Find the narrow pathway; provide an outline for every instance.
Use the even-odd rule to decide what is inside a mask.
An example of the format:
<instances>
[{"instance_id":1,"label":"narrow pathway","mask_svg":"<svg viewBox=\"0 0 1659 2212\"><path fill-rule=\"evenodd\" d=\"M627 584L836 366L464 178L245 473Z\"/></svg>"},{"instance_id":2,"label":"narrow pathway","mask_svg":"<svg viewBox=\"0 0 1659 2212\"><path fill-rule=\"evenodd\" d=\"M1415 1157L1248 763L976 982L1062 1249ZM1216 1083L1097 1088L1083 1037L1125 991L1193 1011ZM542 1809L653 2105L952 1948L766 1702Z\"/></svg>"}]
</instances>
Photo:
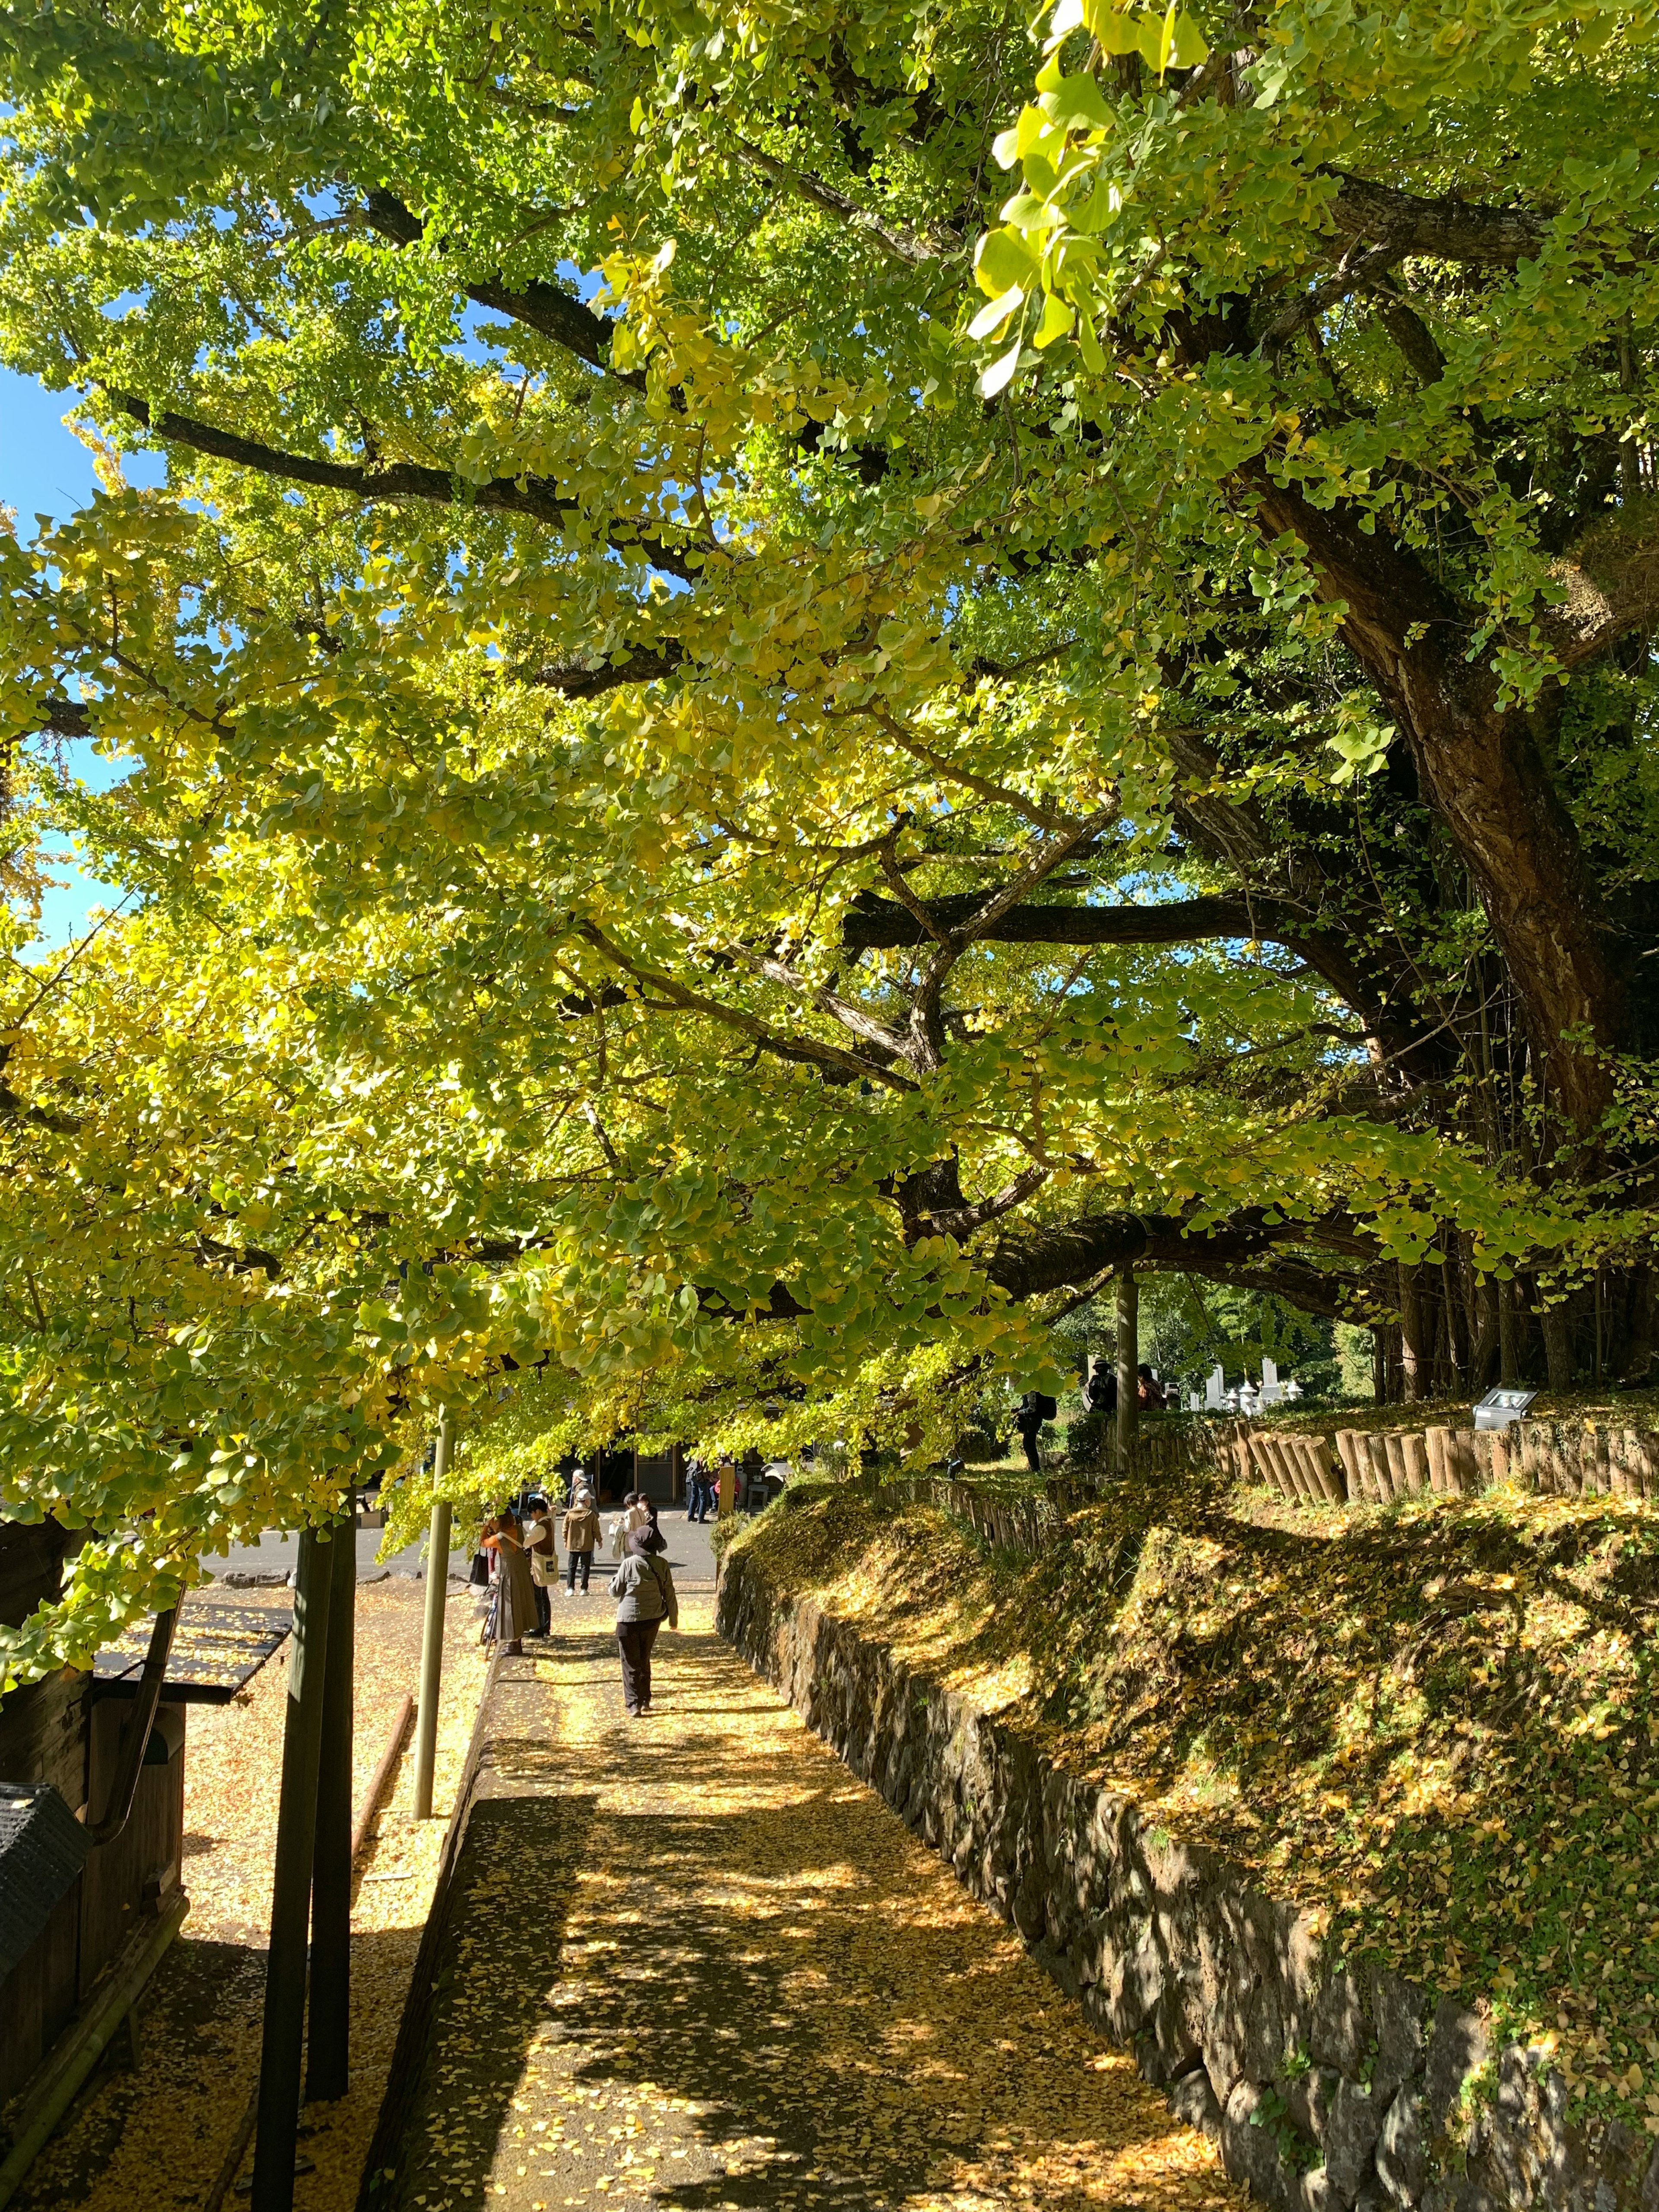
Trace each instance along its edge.
<instances>
[{"instance_id":1,"label":"narrow pathway","mask_svg":"<svg viewBox=\"0 0 1659 2212\"><path fill-rule=\"evenodd\" d=\"M633 1723L623 1714L610 1605L598 1577L589 1600L555 1598L552 1640L501 1666L423 2087L396 2195L402 2212L563 2212L569 2207L684 2208L685 2212L908 2212L1237 2206L1242 2200L1202 2137L1185 2128L1025 1955L1023 1947L713 1632L708 1585L685 1591L681 1633L659 1638L656 1712Z\"/></svg>"}]
</instances>

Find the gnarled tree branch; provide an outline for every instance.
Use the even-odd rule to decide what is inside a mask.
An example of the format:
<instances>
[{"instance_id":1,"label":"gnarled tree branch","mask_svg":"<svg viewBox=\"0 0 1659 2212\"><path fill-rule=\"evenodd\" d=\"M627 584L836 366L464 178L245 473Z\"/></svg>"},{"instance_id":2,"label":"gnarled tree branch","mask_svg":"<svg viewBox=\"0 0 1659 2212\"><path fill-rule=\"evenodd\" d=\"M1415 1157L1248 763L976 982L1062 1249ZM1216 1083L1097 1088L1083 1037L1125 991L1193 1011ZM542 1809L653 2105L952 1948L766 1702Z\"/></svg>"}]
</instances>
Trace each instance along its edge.
<instances>
[{"instance_id":1,"label":"gnarled tree branch","mask_svg":"<svg viewBox=\"0 0 1659 2212\"><path fill-rule=\"evenodd\" d=\"M471 282L462 281L459 287L470 301L519 321L626 386L643 392L647 380L642 372L617 370L611 361L611 326L558 286L538 279L515 287L494 275ZM425 222L392 192L374 187L366 193L368 221L375 232L402 246L417 243L424 237Z\"/></svg>"},{"instance_id":2,"label":"gnarled tree branch","mask_svg":"<svg viewBox=\"0 0 1659 2212\"><path fill-rule=\"evenodd\" d=\"M870 236L892 257L913 267L936 262L946 254L960 251L963 242L957 233L943 228L926 235L889 222L816 177L800 171L742 140L736 147L741 159L787 187L799 198Z\"/></svg>"},{"instance_id":3,"label":"gnarled tree branch","mask_svg":"<svg viewBox=\"0 0 1659 2212\"><path fill-rule=\"evenodd\" d=\"M1659 499L1650 495L1600 523L1552 567L1554 576L1566 589L1564 602L1544 615L1541 624L1563 665L1572 667L1588 660L1629 633L1659 624Z\"/></svg>"},{"instance_id":4,"label":"gnarled tree branch","mask_svg":"<svg viewBox=\"0 0 1659 2212\"><path fill-rule=\"evenodd\" d=\"M672 639L658 648L635 647L620 662L550 664L535 670L520 672L520 680L535 687L551 690L572 700L589 700L629 684L650 682L671 674L682 665L684 657L682 647Z\"/></svg>"},{"instance_id":5,"label":"gnarled tree branch","mask_svg":"<svg viewBox=\"0 0 1659 2212\"><path fill-rule=\"evenodd\" d=\"M1511 266L1522 258L1536 258L1551 234L1552 217L1527 209L1495 207L1449 198L1425 198L1334 167L1323 172L1338 179L1338 190L1328 208L1337 234L1355 240L1389 243L1402 255L1419 255L1462 263Z\"/></svg>"},{"instance_id":6,"label":"gnarled tree branch","mask_svg":"<svg viewBox=\"0 0 1659 2212\"><path fill-rule=\"evenodd\" d=\"M1115 907L1011 902L971 933L976 938L998 942L1085 945L1178 944L1220 938L1290 945L1307 929L1306 915L1295 915L1279 901L1206 896L1156 905ZM848 951L905 948L929 941L919 920L903 907L863 890L842 919L842 945ZM946 934L963 929L986 904L980 894L949 894L927 902L927 912Z\"/></svg>"},{"instance_id":7,"label":"gnarled tree branch","mask_svg":"<svg viewBox=\"0 0 1659 2212\"><path fill-rule=\"evenodd\" d=\"M865 1080L897 1090L910 1091L917 1086L885 1064L810 1038L784 1036L746 1012L691 991L672 978L630 957L594 922L583 920L575 925L578 933L623 972L657 991L668 1001L687 1011L701 1012L716 1023L749 1038L758 1049L794 1062L818 1066L847 1078Z\"/></svg>"},{"instance_id":8,"label":"gnarled tree branch","mask_svg":"<svg viewBox=\"0 0 1659 2212\"><path fill-rule=\"evenodd\" d=\"M498 478L474 486L445 471L405 461L379 468L324 460L277 448L170 410L155 411L137 395L111 391L109 399L157 437L265 475L370 501L422 500L523 515L564 532L580 517L580 509L544 477ZM689 582L696 574L681 552L642 532L635 538L612 533L606 542L625 556L639 556Z\"/></svg>"}]
</instances>

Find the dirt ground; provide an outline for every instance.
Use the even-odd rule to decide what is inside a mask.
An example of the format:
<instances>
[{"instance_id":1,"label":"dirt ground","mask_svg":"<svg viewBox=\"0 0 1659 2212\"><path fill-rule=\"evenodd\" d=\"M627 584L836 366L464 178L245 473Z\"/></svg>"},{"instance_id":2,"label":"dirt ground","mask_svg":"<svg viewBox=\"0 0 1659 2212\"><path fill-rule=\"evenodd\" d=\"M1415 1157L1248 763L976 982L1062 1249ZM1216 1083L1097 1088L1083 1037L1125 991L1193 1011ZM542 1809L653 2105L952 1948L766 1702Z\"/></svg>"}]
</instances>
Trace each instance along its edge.
<instances>
[{"instance_id":1,"label":"dirt ground","mask_svg":"<svg viewBox=\"0 0 1659 2212\"><path fill-rule=\"evenodd\" d=\"M184 1881L191 1905L182 1932L149 1988L141 2012L141 2063L135 2071L113 2057L90 2079L13 2203L25 2212L204 2212L234 2144L257 2077L286 1684L286 1661L279 1655L229 1706L191 1708L187 1724ZM470 1595L451 1586L433 1820L416 1825L410 1815L413 1761L406 1750L373 1840L364 1850L352 1920L352 2087L343 2100L307 2107L301 2126L305 2172L296 2183L296 2212L350 2212L373 2130L485 1671ZM361 1806L403 1697L417 1686L424 1583L397 1577L359 1587L356 1640L355 1802ZM287 1611L285 1591L237 1592L238 1601ZM232 2187L223 2199L232 2208L246 2200ZM239 2169L251 2171L251 2147Z\"/></svg>"}]
</instances>

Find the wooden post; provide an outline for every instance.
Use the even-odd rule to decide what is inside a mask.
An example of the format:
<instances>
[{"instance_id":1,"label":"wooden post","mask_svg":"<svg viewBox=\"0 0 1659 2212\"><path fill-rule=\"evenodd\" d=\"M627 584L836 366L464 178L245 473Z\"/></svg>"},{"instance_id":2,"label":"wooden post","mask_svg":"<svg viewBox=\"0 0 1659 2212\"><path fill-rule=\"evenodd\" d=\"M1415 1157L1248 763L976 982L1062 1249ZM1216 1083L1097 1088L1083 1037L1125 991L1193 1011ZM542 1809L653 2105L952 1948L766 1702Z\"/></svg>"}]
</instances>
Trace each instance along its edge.
<instances>
[{"instance_id":1,"label":"wooden post","mask_svg":"<svg viewBox=\"0 0 1659 2212\"><path fill-rule=\"evenodd\" d=\"M436 1733L440 1694L451 1528L451 1508L447 1498L434 1495L429 1532L413 1786L413 1813L416 1820L432 1818ZM449 1466L453 1441L453 1425L447 1407L440 1409L433 1473L434 1492L440 1491Z\"/></svg>"},{"instance_id":2,"label":"wooden post","mask_svg":"<svg viewBox=\"0 0 1659 2212\"><path fill-rule=\"evenodd\" d=\"M1119 1477L1126 1479L1133 1473L1138 1427L1139 1348L1138 1285L1132 1265L1125 1264L1117 1272L1115 1288L1115 1348L1117 1385L1116 1431L1116 1458Z\"/></svg>"},{"instance_id":3,"label":"wooden post","mask_svg":"<svg viewBox=\"0 0 1659 2212\"><path fill-rule=\"evenodd\" d=\"M349 2067L349 1958L352 1864L353 1714L356 1569L355 1514L349 1513L332 1530L329 1619L312 1891L312 1944L307 2045L306 2099L335 2100L347 2094Z\"/></svg>"},{"instance_id":4,"label":"wooden post","mask_svg":"<svg viewBox=\"0 0 1659 2212\"><path fill-rule=\"evenodd\" d=\"M301 1531L297 1558L265 1994L251 2212L291 2212L301 2074L308 1928L334 1547L319 1545L314 1531Z\"/></svg>"}]
</instances>

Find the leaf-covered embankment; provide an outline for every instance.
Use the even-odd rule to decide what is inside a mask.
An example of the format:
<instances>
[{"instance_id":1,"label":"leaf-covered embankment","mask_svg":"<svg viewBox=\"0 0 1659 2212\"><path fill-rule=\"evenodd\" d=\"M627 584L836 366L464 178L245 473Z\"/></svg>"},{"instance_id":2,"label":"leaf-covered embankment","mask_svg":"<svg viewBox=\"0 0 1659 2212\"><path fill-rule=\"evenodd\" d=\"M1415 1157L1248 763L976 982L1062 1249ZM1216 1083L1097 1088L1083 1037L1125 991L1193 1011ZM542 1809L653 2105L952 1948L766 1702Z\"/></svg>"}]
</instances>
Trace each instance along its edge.
<instances>
[{"instance_id":1,"label":"leaf-covered embankment","mask_svg":"<svg viewBox=\"0 0 1659 2212\"><path fill-rule=\"evenodd\" d=\"M1659 1708L1653 1681L1659 1610L1659 1516L1628 1502L1513 1497L1289 1516L1246 1494L1191 1480L1133 1487L1069 1517L1038 1559L993 1553L934 1507L877 1504L852 1488L801 1492L742 1534L773 1582L860 1621L908 1662L994 1709L1072 1770L1124 1790L1177 1832L1227 1851L1274 1893L1328 1911L1330 1945L1489 2007L1498 2034L1551 2046L1574 2099L1659 2134L1659 1859L1651 1848L1659 1803Z\"/></svg>"}]
</instances>

